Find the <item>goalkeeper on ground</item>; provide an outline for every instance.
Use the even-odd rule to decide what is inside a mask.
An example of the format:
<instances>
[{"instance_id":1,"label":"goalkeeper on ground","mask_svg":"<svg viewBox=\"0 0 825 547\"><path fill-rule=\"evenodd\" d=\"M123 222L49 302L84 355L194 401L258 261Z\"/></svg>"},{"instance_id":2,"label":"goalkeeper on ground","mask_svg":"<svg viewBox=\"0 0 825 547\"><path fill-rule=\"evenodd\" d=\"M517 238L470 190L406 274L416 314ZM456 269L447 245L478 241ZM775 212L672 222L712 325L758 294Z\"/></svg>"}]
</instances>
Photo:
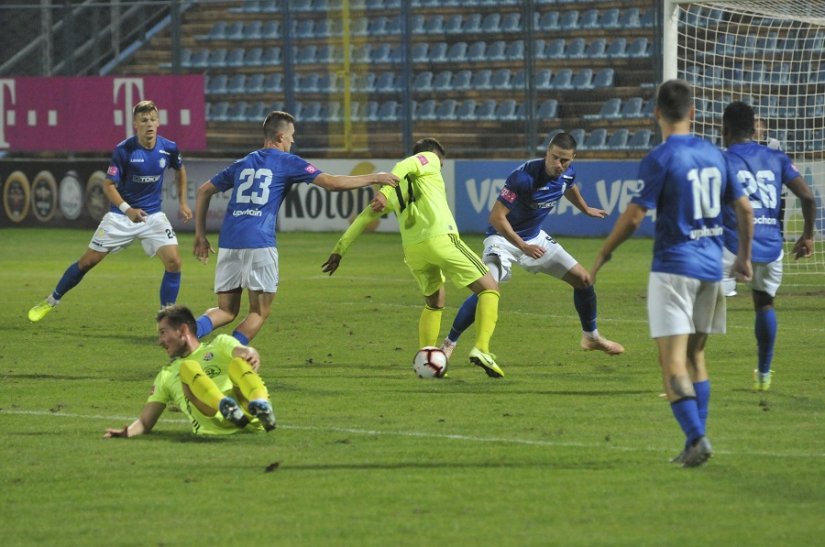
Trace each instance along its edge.
<instances>
[{"instance_id":1,"label":"goalkeeper on ground","mask_svg":"<svg viewBox=\"0 0 825 547\"><path fill-rule=\"evenodd\" d=\"M359 215L338 241L329 258L323 265L323 271L332 275L338 268L343 255L351 244L373 220L392 210L398 218L405 260L424 297L425 304L419 319L419 347L437 345L445 299L445 276L449 277L456 286L468 288L478 295L478 307L476 312L477 336L469 357L471 363L484 369L488 376L497 378L505 375L488 348L497 321L499 298L498 285L482 261L460 238L453 215L449 208L441 167L446 154L441 144L434 138L424 138L414 144L413 155L396 164L391 173L401 179L396 188L382 188L370 204Z\"/></svg>"}]
</instances>

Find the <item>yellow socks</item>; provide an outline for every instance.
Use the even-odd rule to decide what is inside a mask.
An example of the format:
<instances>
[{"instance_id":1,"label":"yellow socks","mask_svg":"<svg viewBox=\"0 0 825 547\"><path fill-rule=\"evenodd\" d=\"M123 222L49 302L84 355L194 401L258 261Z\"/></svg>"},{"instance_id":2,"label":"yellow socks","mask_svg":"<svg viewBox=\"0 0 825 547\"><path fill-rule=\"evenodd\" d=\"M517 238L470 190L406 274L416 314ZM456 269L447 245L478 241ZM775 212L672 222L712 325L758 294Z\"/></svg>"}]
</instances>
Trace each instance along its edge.
<instances>
[{"instance_id":1,"label":"yellow socks","mask_svg":"<svg viewBox=\"0 0 825 547\"><path fill-rule=\"evenodd\" d=\"M245 360L236 357L229 363L229 376L234 386L237 386L244 398L248 401L259 399L269 400L269 395L266 387L260 377Z\"/></svg>"},{"instance_id":2,"label":"yellow socks","mask_svg":"<svg viewBox=\"0 0 825 547\"><path fill-rule=\"evenodd\" d=\"M197 361L191 360L186 360L181 363L180 372L181 381L188 386L193 395L200 401L212 408L218 411L220 402L225 396L210 377L205 374L201 366Z\"/></svg>"},{"instance_id":3,"label":"yellow socks","mask_svg":"<svg viewBox=\"0 0 825 547\"><path fill-rule=\"evenodd\" d=\"M477 332L475 347L485 353L489 353L489 344L497 322L500 293L494 290L486 290L478 293L478 305L476 310L475 321Z\"/></svg>"},{"instance_id":4,"label":"yellow socks","mask_svg":"<svg viewBox=\"0 0 825 547\"><path fill-rule=\"evenodd\" d=\"M440 330L443 308L432 308L425 305L422 311L419 322L419 347L430 346L436 346Z\"/></svg>"}]
</instances>

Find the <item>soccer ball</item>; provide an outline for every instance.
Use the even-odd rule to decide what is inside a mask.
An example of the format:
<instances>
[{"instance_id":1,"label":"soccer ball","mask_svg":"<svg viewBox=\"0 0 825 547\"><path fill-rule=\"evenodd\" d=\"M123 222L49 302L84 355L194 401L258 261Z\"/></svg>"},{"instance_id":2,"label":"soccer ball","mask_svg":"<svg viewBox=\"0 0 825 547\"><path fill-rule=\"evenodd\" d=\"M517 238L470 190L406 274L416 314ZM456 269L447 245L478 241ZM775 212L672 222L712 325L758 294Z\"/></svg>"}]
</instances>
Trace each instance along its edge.
<instances>
[{"instance_id":1,"label":"soccer ball","mask_svg":"<svg viewBox=\"0 0 825 547\"><path fill-rule=\"evenodd\" d=\"M437 347L433 346L425 346L416 353L413 360L413 372L420 378L441 378L445 375L447 368L447 358L443 351Z\"/></svg>"}]
</instances>

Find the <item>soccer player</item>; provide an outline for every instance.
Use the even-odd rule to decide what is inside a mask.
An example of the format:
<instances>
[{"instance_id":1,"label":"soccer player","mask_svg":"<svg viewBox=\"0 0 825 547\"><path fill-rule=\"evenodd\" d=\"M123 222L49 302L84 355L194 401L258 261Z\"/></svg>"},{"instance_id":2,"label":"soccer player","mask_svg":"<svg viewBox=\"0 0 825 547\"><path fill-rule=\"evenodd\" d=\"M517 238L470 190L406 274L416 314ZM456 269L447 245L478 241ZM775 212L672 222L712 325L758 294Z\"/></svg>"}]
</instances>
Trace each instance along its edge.
<instances>
[{"instance_id":1,"label":"soccer player","mask_svg":"<svg viewBox=\"0 0 825 547\"><path fill-rule=\"evenodd\" d=\"M383 188L343 234L322 268L331 275L336 271L343 256L351 244L371 222L388 211L393 211L398 218L405 260L424 297L425 304L419 319L419 347L435 345L438 339L446 294L444 285L446 273L457 287L467 287L477 295L478 303L475 319L479 326L475 343L469 355L470 362L482 368L488 376L496 378L503 377L504 373L489 350L489 344L497 321L499 297L498 284L480 259L461 240L448 204L441 169L446 153L442 145L434 138L425 138L415 142L413 155L396 164L392 172L403 181L395 189Z\"/></svg>"},{"instance_id":2,"label":"soccer player","mask_svg":"<svg viewBox=\"0 0 825 547\"><path fill-rule=\"evenodd\" d=\"M753 372L753 389L766 392L771 386L771 366L777 330L777 322L773 302L782 279L783 259L782 207L780 197L785 186L799 199L804 222L802 234L794 245L795 259L812 256L816 205L813 194L793 162L785 153L754 141L755 129L755 117L753 108L745 103L737 101L729 104L723 113L723 138L727 147L726 157L730 174L741 183L754 211L754 231L752 249L753 279L750 285L755 313L755 333L758 349L757 369ZM732 266L738 247L735 213L728 207L724 208L724 266L727 271Z\"/></svg>"},{"instance_id":3,"label":"soccer player","mask_svg":"<svg viewBox=\"0 0 825 547\"><path fill-rule=\"evenodd\" d=\"M239 313L243 288L248 290L249 312L232 334L245 345L258 333L269 314L278 285L278 256L275 231L278 211L285 196L294 183L312 183L331 191L344 191L373 184L396 185L398 178L388 173L378 173L356 176L335 175L324 173L300 157L289 153L295 137L294 117L286 112L274 111L269 113L263 124L264 146L232 164L199 187L196 200L194 255L205 264L212 249L206 236L206 218L211 198L215 193L231 190L231 195L220 232L214 290L218 295L218 307L209 309L197 319L197 337L203 337L214 329L232 322Z\"/></svg>"},{"instance_id":4,"label":"soccer player","mask_svg":"<svg viewBox=\"0 0 825 547\"><path fill-rule=\"evenodd\" d=\"M544 158L528 161L510 173L489 216L490 223L484 243L483 260L499 283L510 279L513 265L517 264L528 272L545 274L561 279L573 287L573 300L582 327L581 348L585 350L600 350L612 356L625 352L623 346L600 335L597 326L597 299L589 272L541 228L543 222L563 196L588 217L603 218L607 215L606 211L588 206L578 188L572 163L575 157L576 140L568 133L559 133L549 143ZM477 295L470 295L459 309L450 332L440 346L449 358L461 334L474 322Z\"/></svg>"},{"instance_id":5,"label":"soccer player","mask_svg":"<svg viewBox=\"0 0 825 547\"><path fill-rule=\"evenodd\" d=\"M650 335L656 341L665 391L673 413L686 438L684 450L671 461L690 467L700 466L712 455L712 447L705 433L711 387L704 355L708 334L726 332L726 302L721 288L723 235L722 203L735 203L740 243L732 269L743 281L751 277L750 255L754 213L740 183L729 177L724 156L714 145L691 134L692 122L695 112L691 86L682 80L668 80L658 87L654 111L664 142L652 150L640 163L639 176L642 186L621 215L596 257L592 271L593 280L612 254L638 227L649 209L657 210L653 258L648 284L647 300Z\"/></svg>"},{"instance_id":6,"label":"soccer player","mask_svg":"<svg viewBox=\"0 0 825 547\"><path fill-rule=\"evenodd\" d=\"M219 334L210 343L201 343L195 335L195 318L188 308L178 305L164 307L156 316L159 343L173 360L163 367L156 377L149 396L139 417L124 428L107 429L103 437L133 437L151 432L167 405L175 405L190 420L193 433L200 435L219 435L236 433L244 429L248 431L269 431L275 428L275 416L266 387L257 372L260 366L260 356L255 349L242 345L233 337Z\"/></svg>"},{"instance_id":7,"label":"soccer player","mask_svg":"<svg viewBox=\"0 0 825 547\"><path fill-rule=\"evenodd\" d=\"M160 306L176 303L181 281L181 263L176 235L161 206L164 171L171 166L176 172L175 177L179 199L179 212L185 223L193 217L186 200L187 190L187 178L181 155L175 143L157 134L159 123L158 110L154 102L145 99L133 106L133 125L136 135L119 143L113 152L103 188L104 193L111 203L111 209L102 219L84 254L67 268L54 290L46 299L29 310L28 317L33 323L42 320L84 276L110 253L115 253L127 247L137 239L141 241L144 250L148 256L157 255L163 263L165 271L160 286Z\"/></svg>"}]
</instances>

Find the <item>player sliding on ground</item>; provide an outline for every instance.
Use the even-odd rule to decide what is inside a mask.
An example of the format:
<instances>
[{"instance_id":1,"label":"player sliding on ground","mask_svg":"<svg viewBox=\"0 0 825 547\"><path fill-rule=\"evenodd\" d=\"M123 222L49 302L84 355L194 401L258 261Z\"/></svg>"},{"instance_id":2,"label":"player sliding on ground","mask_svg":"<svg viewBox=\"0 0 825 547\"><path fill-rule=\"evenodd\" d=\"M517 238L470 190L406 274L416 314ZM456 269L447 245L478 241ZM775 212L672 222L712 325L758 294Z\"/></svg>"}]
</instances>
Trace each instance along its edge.
<instances>
[{"instance_id":1,"label":"player sliding on ground","mask_svg":"<svg viewBox=\"0 0 825 547\"><path fill-rule=\"evenodd\" d=\"M497 321L499 297L498 284L480 259L460 238L453 215L449 208L441 168L446 151L436 139L425 138L415 143L412 156L398 163L391 172L402 180L396 188L382 188L370 205L363 210L338 241L329 258L323 265L323 271L332 275L338 268L343 255L354 240L362 233L366 226L386 212L393 211L398 218L405 260L424 297L425 304L419 319L419 347L436 345L439 335L442 314L446 296L444 284L446 274L456 286L470 288L478 297L478 306L474 318L478 326L475 344L469 355L470 363L480 367L491 377L503 377L504 373L489 350L489 343Z\"/></svg>"},{"instance_id":2,"label":"player sliding on ground","mask_svg":"<svg viewBox=\"0 0 825 547\"><path fill-rule=\"evenodd\" d=\"M255 349L240 344L237 339L227 335L218 335L210 343L201 343L195 335L195 318L188 308L181 306L170 306L161 310L156 317L159 343L173 360L157 374L149 397L140 415L134 422L120 429L107 429L103 437L132 437L150 432L168 405L176 405L190 421L193 433L201 435L215 435L230 434L242 431L269 431L275 428L275 416L266 387L257 372L260 365L260 356Z\"/></svg>"}]
</instances>

